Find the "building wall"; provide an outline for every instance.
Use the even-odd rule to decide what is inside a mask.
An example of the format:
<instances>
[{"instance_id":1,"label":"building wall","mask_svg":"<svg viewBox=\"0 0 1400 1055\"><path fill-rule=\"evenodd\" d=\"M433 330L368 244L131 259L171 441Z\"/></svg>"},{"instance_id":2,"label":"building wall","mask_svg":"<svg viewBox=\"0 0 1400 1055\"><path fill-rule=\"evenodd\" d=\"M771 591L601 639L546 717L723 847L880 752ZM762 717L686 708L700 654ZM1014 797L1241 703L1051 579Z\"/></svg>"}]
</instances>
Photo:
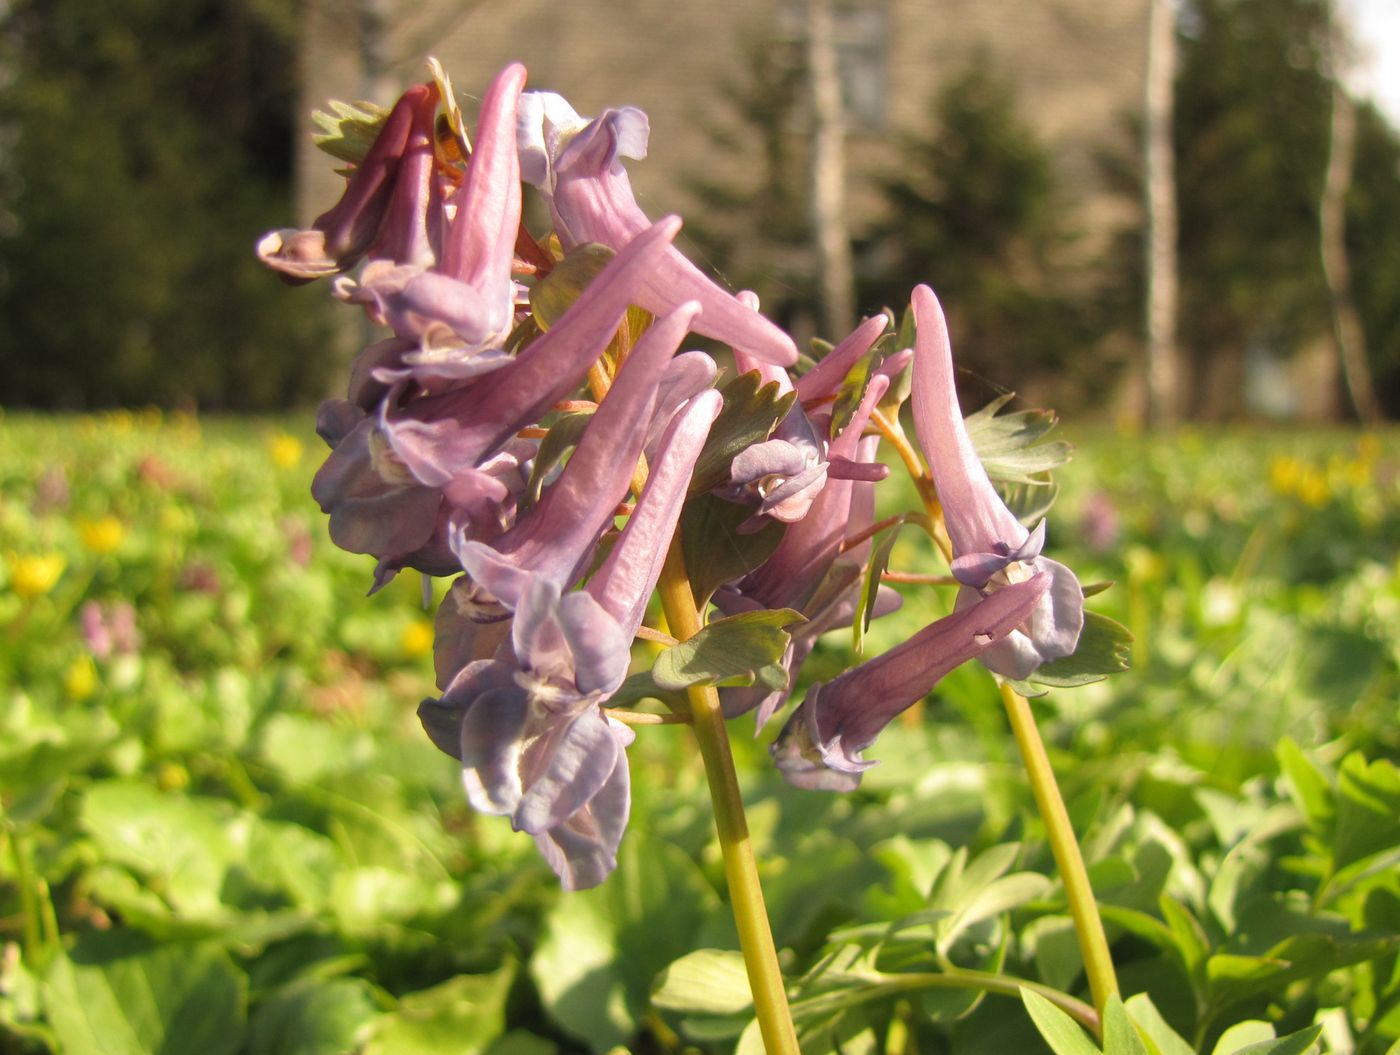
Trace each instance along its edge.
<instances>
[{"instance_id":1,"label":"building wall","mask_svg":"<svg viewBox=\"0 0 1400 1055\"><path fill-rule=\"evenodd\" d=\"M716 157L703 126L723 105L723 89L742 74L741 46L800 37L802 0L571 0L357 0L310 0L304 75L306 113L333 98L373 98L386 104L407 84L426 77L424 56L436 54L449 71L470 118L472 96L506 62L519 58L530 70L530 88L557 90L586 115L611 105L636 104L649 114L652 130L651 157L629 167L639 198L654 216L687 206L683 177L699 168L743 184L743 155ZM838 29L864 65L873 65L884 103L871 121L852 114L848 155L854 229L876 208L870 177L894 163L891 136L923 129L930 101L941 82L973 62L989 62L1018 86L1025 117L1052 148L1065 192L1081 210L1090 236L1121 219L1121 208L1105 200L1095 174L1094 154L1122 137L1122 115L1137 107L1145 58L1145 0L838 0ZM314 215L337 193L337 185L318 151L306 149L302 160L303 214ZM383 29L366 31L357 11L375 16Z\"/></svg>"}]
</instances>

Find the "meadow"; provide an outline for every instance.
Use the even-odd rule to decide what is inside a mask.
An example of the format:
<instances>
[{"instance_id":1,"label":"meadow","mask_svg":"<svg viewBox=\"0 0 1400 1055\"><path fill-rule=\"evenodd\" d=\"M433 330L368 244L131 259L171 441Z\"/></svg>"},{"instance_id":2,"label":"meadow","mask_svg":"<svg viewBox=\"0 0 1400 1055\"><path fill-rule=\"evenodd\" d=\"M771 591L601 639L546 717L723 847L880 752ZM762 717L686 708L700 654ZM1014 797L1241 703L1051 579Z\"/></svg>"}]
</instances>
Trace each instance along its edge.
<instances>
[{"instance_id":1,"label":"meadow","mask_svg":"<svg viewBox=\"0 0 1400 1055\"><path fill-rule=\"evenodd\" d=\"M412 574L366 600L371 562L333 548L307 488L322 451L305 421L210 420L145 411L60 419L7 414L0 422L0 1052L429 1055L751 1050L751 1014L699 760L684 727L643 727L630 753L635 800L618 872L599 889L564 895L528 841L466 808L457 767L424 737L414 709L432 688L432 615ZM1132 671L1033 701L1090 867L1129 1008L1161 1024L1159 1052L1262 1050L1384 1054L1400 1039L1400 439L1392 433L1195 432L1150 439L1106 431L1080 432L1051 523L1050 548L1088 583L1113 582L1090 605L1134 632ZM880 740L863 786L853 795L797 791L779 780L747 716L731 727L769 906L806 1051L987 1053L1042 1050L1014 983L971 986L976 972L1084 996L1080 963L1064 899L991 678L967 664ZM904 587L905 607L869 630L881 647L940 615L935 591ZM840 667L848 632L824 638L807 676ZM926 565L912 529L893 548L892 570Z\"/></svg>"}]
</instances>

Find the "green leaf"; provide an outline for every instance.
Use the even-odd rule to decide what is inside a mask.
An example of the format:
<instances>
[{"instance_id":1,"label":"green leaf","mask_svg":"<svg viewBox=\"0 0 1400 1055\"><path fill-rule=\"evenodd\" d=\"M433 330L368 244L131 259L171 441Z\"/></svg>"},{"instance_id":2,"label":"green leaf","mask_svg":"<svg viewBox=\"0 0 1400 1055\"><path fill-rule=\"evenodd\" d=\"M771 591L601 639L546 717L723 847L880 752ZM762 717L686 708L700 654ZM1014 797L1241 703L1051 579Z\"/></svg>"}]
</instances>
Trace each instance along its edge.
<instances>
[{"instance_id":1,"label":"green leaf","mask_svg":"<svg viewBox=\"0 0 1400 1055\"><path fill-rule=\"evenodd\" d=\"M184 1052L230 1055L243 1046L247 981L223 951L212 945L169 944L143 949L133 934L117 932L81 942L72 957L61 953L50 965L44 980L44 998L48 1019L66 1055L177 1055Z\"/></svg>"},{"instance_id":2,"label":"green leaf","mask_svg":"<svg viewBox=\"0 0 1400 1055\"><path fill-rule=\"evenodd\" d=\"M772 690L785 686L787 674L780 662L790 640L790 634L783 628L806 620L800 613L790 609L776 609L745 612L713 621L689 639L665 650L657 658L652 669L653 680L661 689L682 690L694 685L748 685L757 681Z\"/></svg>"},{"instance_id":3,"label":"green leaf","mask_svg":"<svg viewBox=\"0 0 1400 1055\"><path fill-rule=\"evenodd\" d=\"M358 165L363 159L378 136L389 113L388 109L372 102L362 101L353 104L333 99L329 104L330 112L318 110L312 112L312 122L321 131L313 133L312 141L317 147L339 160Z\"/></svg>"},{"instance_id":4,"label":"green leaf","mask_svg":"<svg viewBox=\"0 0 1400 1055\"><path fill-rule=\"evenodd\" d=\"M1123 1002L1118 995L1114 993L1107 1001L1104 1010L1103 1024L1104 1036L1104 1055L1149 1055L1147 1047L1126 1010Z\"/></svg>"},{"instance_id":5,"label":"green leaf","mask_svg":"<svg viewBox=\"0 0 1400 1055\"><path fill-rule=\"evenodd\" d=\"M732 461L737 454L756 443L766 440L791 409L796 398L795 392L780 394L777 381L764 384L757 370L734 377L720 389L725 404L713 424L695 467L689 487L689 494L698 495L729 481Z\"/></svg>"},{"instance_id":6,"label":"green leaf","mask_svg":"<svg viewBox=\"0 0 1400 1055\"><path fill-rule=\"evenodd\" d=\"M652 996L652 1005L666 1010L715 1015L736 1015L753 1007L753 1001L742 953L729 950L705 949L690 953L669 965L658 977Z\"/></svg>"},{"instance_id":7,"label":"green leaf","mask_svg":"<svg viewBox=\"0 0 1400 1055\"><path fill-rule=\"evenodd\" d=\"M1230 1026L1220 1037L1212 1051L1212 1055L1233 1055L1247 1047L1262 1042L1268 1042L1275 1038L1275 1032L1271 1024L1257 1020L1246 1020Z\"/></svg>"},{"instance_id":8,"label":"green leaf","mask_svg":"<svg viewBox=\"0 0 1400 1055\"><path fill-rule=\"evenodd\" d=\"M1337 806L1331 785L1326 775L1301 749L1291 737L1285 737L1278 744L1274 752L1287 782L1287 789L1308 822L1309 827L1318 834L1327 834L1336 815Z\"/></svg>"},{"instance_id":9,"label":"green leaf","mask_svg":"<svg viewBox=\"0 0 1400 1055\"><path fill-rule=\"evenodd\" d=\"M990 478L995 481L1041 485L1049 482L1038 476L1071 461L1074 447L1063 441L1039 442L1057 423L1055 412L1048 410L1027 410L1001 415L996 413L1014 397L1014 393L1005 393L965 419L965 426L979 457Z\"/></svg>"},{"instance_id":10,"label":"green leaf","mask_svg":"<svg viewBox=\"0 0 1400 1055\"><path fill-rule=\"evenodd\" d=\"M1101 680L1112 674L1126 671L1130 666L1130 648L1133 638L1131 631L1115 621L1096 612L1086 611L1084 626L1074 654L1042 665L1027 679L1032 683L1059 688L1073 687Z\"/></svg>"},{"instance_id":11,"label":"green leaf","mask_svg":"<svg viewBox=\"0 0 1400 1055\"><path fill-rule=\"evenodd\" d=\"M320 979L308 978L294 982L275 993L259 1006L250 1023L249 1047L260 1055L338 1055L357 1050L378 1014L368 983L361 979L343 978Z\"/></svg>"},{"instance_id":12,"label":"green leaf","mask_svg":"<svg viewBox=\"0 0 1400 1055\"><path fill-rule=\"evenodd\" d=\"M1336 802L1337 812L1335 846L1335 868L1339 871L1347 866L1400 844L1400 770L1389 760L1381 759L1368 764L1358 752L1344 758L1338 774Z\"/></svg>"},{"instance_id":13,"label":"green leaf","mask_svg":"<svg viewBox=\"0 0 1400 1055\"><path fill-rule=\"evenodd\" d=\"M871 554L864 571L859 600L852 624L853 636L852 650L859 656L863 654L864 637L872 619L882 575L888 566L891 553L905 519L901 519L875 535Z\"/></svg>"},{"instance_id":14,"label":"green leaf","mask_svg":"<svg viewBox=\"0 0 1400 1055\"><path fill-rule=\"evenodd\" d=\"M575 247L557 264L544 279L530 290L529 297L532 316L543 331L550 329L579 298L587 287L616 255L613 250L599 244L589 243Z\"/></svg>"},{"instance_id":15,"label":"green leaf","mask_svg":"<svg viewBox=\"0 0 1400 1055\"><path fill-rule=\"evenodd\" d=\"M752 513L751 508L721 499L711 494L699 494L689 499L682 510L680 525L684 558L697 608L704 610L715 590L721 585L746 575L767 560L782 541L786 525L772 520L754 533L740 533L737 529Z\"/></svg>"},{"instance_id":16,"label":"green leaf","mask_svg":"<svg viewBox=\"0 0 1400 1055\"><path fill-rule=\"evenodd\" d=\"M829 436L837 436L852 419L864 395L873 372L873 367L877 356L872 350L854 363L842 380L832 407L829 429Z\"/></svg>"},{"instance_id":17,"label":"green leaf","mask_svg":"<svg viewBox=\"0 0 1400 1055\"><path fill-rule=\"evenodd\" d=\"M475 1055L486 1050L504 1029L506 999L515 975L515 964L510 963L488 975L461 975L434 987L405 995L394 1012L381 1018L374 1038L363 1055Z\"/></svg>"},{"instance_id":18,"label":"green leaf","mask_svg":"<svg viewBox=\"0 0 1400 1055\"><path fill-rule=\"evenodd\" d=\"M1153 1055L1195 1055L1191 1045L1167 1024L1148 994L1144 992L1130 997L1126 1002L1125 1007Z\"/></svg>"},{"instance_id":19,"label":"green leaf","mask_svg":"<svg viewBox=\"0 0 1400 1055\"><path fill-rule=\"evenodd\" d=\"M592 411L563 412L551 426L539 445L536 455L532 461L532 473L524 493L525 508L538 502L545 480L577 445L593 415Z\"/></svg>"},{"instance_id":20,"label":"green leaf","mask_svg":"<svg viewBox=\"0 0 1400 1055\"><path fill-rule=\"evenodd\" d=\"M1159 899L1159 906L1173 937L1176 950L1187 972L1194 977L1198 975L1210 952L1209 939L1201 925L1185 906L1165 892Z\"/></svg>"},{"instance_id":21,"label":"green leaf","mask_svg":"<svg viewBox=\"0 0 1400 1055\"><path fill-rule=\"evenodd\" d=\"M1323 1028L1320 1023L1276 1039L1264 1040L1235 1049L1232 1055L1302 1055L1312 1049Z\"/></svg>"},{"instance_id":22,"label":"green leaf","mask_svg":"<svg viewBox=\"0 0 1400 1055\"><path fill-rule=\"evenodd\" d=\"M656 974L701 943L702 927L718 908L718 898L690 857L673 844L651 837L634 826L622 843L617 870L599 887L562 896L545 920L543 936L530 963L530 973L546 1011L559 1026L600 1053L628 1041L647 1012Z\"/></svg>"},{"instance_id":23,"label":"green leaf","mask_svg":"<svg viewBox=\"0 0 1400 1055\"><path fill-rule=\"evenodd\" d=\"M183 916L207 920L223 914L222 894L227 868L240 854L240 843L247 836L250 820L236 817L230 805L217 800L165 793L143 784L121 781L103 781L90 786L83 803L82 823L107 858L130 867L159 886L168 902Z\"/></svg>"},{"instance_id":24,"label":"green leaf","mask_svg":"<svg viewBox=\"0 0 1400 1055\"><path fill-rule=\"evenodd\" d=\"M1023 1002L1038 1031L1056 1055L1100 1055L1099 1049L1072 1018L1044 997L1025 987L1020 990Z\"/></svg>"}]
</instances>

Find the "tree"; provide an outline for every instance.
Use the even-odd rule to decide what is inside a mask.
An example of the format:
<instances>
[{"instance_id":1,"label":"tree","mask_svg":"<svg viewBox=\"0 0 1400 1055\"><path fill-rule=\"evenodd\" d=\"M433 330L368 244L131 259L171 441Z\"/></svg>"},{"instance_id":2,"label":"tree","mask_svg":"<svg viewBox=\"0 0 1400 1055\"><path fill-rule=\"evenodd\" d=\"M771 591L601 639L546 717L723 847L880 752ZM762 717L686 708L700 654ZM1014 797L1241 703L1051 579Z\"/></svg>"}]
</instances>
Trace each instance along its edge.
<instances>
[{"instance_id":1,"label":"tree","mask_svg":"<svg viewBox=\"0 0 1400 1055\"><path fill-rule=\"evenodd\" d=\"M6 348L5 402L50 407L86 407L128 403L180 404L239 409L284 405L320 394L328 358L319 293L290 297L270 283L252 255L252 244L270 222L290 222L291 143L295 93L295 9L261 0L118 0L103 5L77 0L13 0L0 24L0 47L8 77L0 91L0 125L10 142L0 174L0 208L8 218L0 232L0 345Z\"/></svg>"},{"instance_id":2,"label":"tree","mask_svg":"<svg viewBox=\"0 0 1400 1055\"><path fill-rule=\"evenodd\" d=\"M946 305L958 358L1000 384L1021 384L1037 374L1050 375L1101 392L1114 376L1100 358L1082 354L1097 342L1097 286L1094 276L1073 260L1072 220L1057 191L1050 154L1018 116L1013 89L982 60L946 84L930 107L930 135L903 139L900 166L883 181L887 217L865 248L863 303L883 303L898 308L907 300L912 275L931 282Z\"/></svg>"}]
</instances>

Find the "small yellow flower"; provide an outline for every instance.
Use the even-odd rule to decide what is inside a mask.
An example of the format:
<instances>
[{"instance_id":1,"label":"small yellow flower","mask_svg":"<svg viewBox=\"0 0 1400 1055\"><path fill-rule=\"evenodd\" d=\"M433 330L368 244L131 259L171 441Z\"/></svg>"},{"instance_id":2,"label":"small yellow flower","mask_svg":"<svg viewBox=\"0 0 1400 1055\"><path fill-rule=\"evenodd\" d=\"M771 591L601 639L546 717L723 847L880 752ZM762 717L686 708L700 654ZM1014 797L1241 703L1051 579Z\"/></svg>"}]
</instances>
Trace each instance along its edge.
<instances>
[{"instance_id":1,"label":"small yellow flower","mask_svg":"<svg viewBox=\"0 0 1400 1055\"><path fill-rule=\"evenodd\" d=\"M1367 463L1374 462L1379 456L1381 452L1381 441L1374 433L1365 433L1357 440L1357 454L1360 461Z\"/></svg>"},{"instance_id":2,"label":"small yellow flower","mask_svg":"<svg viewBox=\"0 0 1400 1055\"><path fill-rule=\"evenodd\" d=\"M1315 508L1319 508L1327 504L1331 497L1331 491L1324 473L1315 468L1309 467L1304 472L1301 478L1298 482L1296 492L1298 497L1306 504Z\"/></svg>"},{"instance_id":3,"label":"small yellow flower","mask_svg":"<svg viewBox=\"0 0 1400 1055\"><path fill-rule=\"evenodd\" d=\"M110 554L119 548L124 538L125 530L123 523L115 516L108 514L94 520L83 519L78 521L77 529L80 540L86 549L98 555Z\"/></svg>"},{"instance_id":4,"label":"small yellow flower","mask_svg":"<svg viewBox=\"0 0 1400 1055\"><path fill-rule=\"evenodd\" d=\"M279 433L269 439L268 448L271 459L277 467L285 469L292 468L301 462L304 448L302 442L295 437L285 433Z\"/></svg>"},{"instance_id":5,"label":"small yellow flower","mask_svg":"<svg viewBox=\"0 0 1400 1055\"><path fill-rule=\"evenodd\" d=\"M70 698L76 701L82 701L91 696L97 687L98 677L95 665L91 657L85 654L77 656L69 666L64 677L64 688Z\"/></svg>"},{"instance_id":6,"label":"small yellow flower","mask_svg":"<svg viewBox=\"0 0 1400 1055\"><path fill-rule=\"evenodd\" d=\"M401 649L406 657L416 659L431 652L434 640L434 632L433 625L425 619L418 618L404 626L400 640Z\"/></svg>"},{"instance_id":7,"label":"small yellow flower","mask_svg":"<svg viewBox=\"0 0 1400 1055\"><path fill-rule=\"evenodd\" d=\"M1307 469L1297 458L1278 456L1271 460L1269 474L1270 486L1278 495L1289 496L1295 494Z\"/></svg>"},{"instance_id":8,"label":"small yellow flower","mask_svg":"<svg viewBox=\"0 0 1400 1055\"><path fill-rule=\"evenodd\" d=\"M53 589L66 567L66 558L60 553L50 553L39 555L21 555L8 551L6 558L11 589L22 598L31 599L44 595Z\"/></svg>"}]
</instances>

